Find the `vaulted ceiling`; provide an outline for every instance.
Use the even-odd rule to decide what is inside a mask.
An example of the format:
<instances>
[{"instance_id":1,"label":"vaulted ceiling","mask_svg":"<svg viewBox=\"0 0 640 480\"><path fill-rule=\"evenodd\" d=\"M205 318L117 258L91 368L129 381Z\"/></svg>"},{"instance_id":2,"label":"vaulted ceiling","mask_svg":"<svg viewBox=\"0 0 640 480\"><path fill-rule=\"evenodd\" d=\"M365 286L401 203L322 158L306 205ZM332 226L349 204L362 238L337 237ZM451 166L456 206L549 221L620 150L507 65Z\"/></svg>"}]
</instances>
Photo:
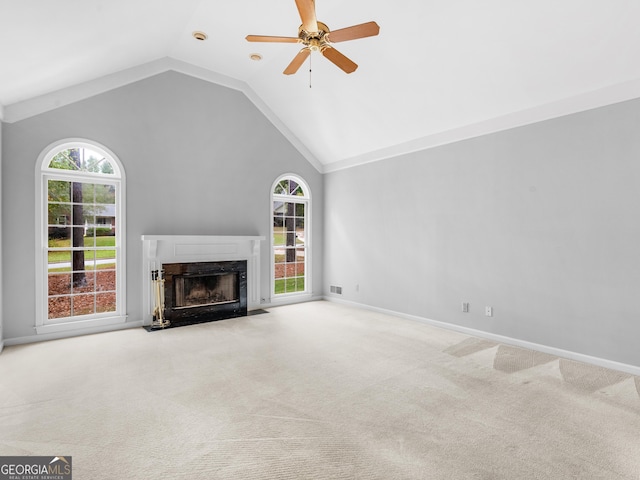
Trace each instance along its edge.
<instances>
[{"instance_id":1,"label":"vaulted ceiling","mask_svg":"<svg viewBox=\"0 0 640 480\"><path fill-rule=\"evenodd\" d=\"M336 48L360 66L349 75L315 52L294 76L281 74L300 48L297 44L249 43L244 39L247 34L297 36L301 20L294 0L254 0L234 1L208 0L0 0L0 99L6 122L37 112L33 102L61 91L70 102L69 86L91 95L91 82L101 82L102 88L109 88L105 79L132 80L163 69L178 69L244 91L316 166L324 172L640 96L640 0L563 0L397 0L393 2L358 0L316 0L316 16L333 30L373 20L380 25L380 35L336 44ZM193 39L194 30L208 34L206 42ZM250 60L251 53L260 53L262 61Z\"/></svg>"}]
</instances>

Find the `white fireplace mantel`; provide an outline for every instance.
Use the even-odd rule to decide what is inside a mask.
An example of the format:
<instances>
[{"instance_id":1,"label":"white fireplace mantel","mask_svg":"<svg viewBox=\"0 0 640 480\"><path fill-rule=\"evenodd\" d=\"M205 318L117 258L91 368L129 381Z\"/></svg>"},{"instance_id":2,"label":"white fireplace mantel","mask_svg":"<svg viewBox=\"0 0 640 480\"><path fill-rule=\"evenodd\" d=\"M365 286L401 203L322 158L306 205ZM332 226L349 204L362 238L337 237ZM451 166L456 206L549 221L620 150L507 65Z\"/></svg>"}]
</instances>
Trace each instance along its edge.
<instances>
[{"instance_id":1,"label":"white fireplace mantel","mask_svg":"<svg viewBox=\"0 0 640 480\"><path fill-rule=\"evenodd\" d=\"M162 268L165 263L206 262L242 260L247 260L247 301L249 311L260 307L260 242L265 240L265 236L224 236L202 235L142 235L143 249L143 317L145 323L151 323L153 310L152 295L151 271Z\"/></svg>"}]
</instances>

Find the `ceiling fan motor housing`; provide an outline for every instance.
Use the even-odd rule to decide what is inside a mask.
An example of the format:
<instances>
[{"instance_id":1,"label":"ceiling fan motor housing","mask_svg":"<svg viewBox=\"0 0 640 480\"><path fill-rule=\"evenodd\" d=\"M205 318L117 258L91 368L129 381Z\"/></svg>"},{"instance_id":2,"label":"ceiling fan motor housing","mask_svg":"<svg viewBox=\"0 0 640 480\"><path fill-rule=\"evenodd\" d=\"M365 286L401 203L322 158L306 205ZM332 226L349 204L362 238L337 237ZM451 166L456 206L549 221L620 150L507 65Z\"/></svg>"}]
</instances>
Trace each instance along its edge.
<instances>
[{"instance_id":1,"label":"ceiling fan motor housing","mask_svg":"<svg viewBox=\"0 0 640 480\"><path fill-rule=\"evenodd\" d=\"M303 44L308 47L313 51L321 51L329 45L329 40L328 35L330 31L326 24L318 21L317 23L318 27L318 32L308 32L304 30L303 25L300 25L299 30L299 34L298 36Z\"/></svg>"}]
</instances>

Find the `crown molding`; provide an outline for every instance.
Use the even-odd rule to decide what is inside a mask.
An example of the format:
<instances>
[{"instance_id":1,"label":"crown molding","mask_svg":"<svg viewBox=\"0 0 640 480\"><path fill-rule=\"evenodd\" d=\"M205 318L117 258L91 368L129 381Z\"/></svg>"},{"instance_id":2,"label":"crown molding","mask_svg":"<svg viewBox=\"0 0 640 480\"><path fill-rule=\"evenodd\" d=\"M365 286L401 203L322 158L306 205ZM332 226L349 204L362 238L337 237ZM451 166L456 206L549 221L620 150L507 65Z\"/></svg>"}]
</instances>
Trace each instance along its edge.
<instances>
[{"instance_id":1,"label":"crown molding","mask_svg":"<svg viewBox=\"0 0 640 480\"><path fill-rule=\"evenodd\" d=\"M640 98L640 79L610 86L539 106L493 118L488 120L429 135L399 144L341 160L324 165L324 172L328 173L346 169L382 160L490 134L603 107L614 104Z\"/></svg>"},{"instance_id":2,"label":"crown molding","mask_svg":"<svg viewBox=\"0 0 640 480\"><path fill-rule=\"evenodd\" d=\"M170 57L165 57L147 63L62 89L19 102L5 106L0 105L0 121L11 123L26 119L127 85L169 71L174 71L242 92L254 105L299 152L308 161L321 173L323 173L323 165L262 100L247 83Z\"/></svg>"},{"instance_id":3,"label":"crown molding","mask_svg":"<svg viewBox=\"0 0 640 480\"><path fill-rule=\"evenodd\" d=\"M11 123L26 119L79 101L138 81L168 70L166 59L159 59L147 63L62 89L5 106L5 122Z\"/></svg>"},{"instance_id":4,"label":"crown molding","mask_svg":"<svg viewBox=\"0 0 640 480\"><path fill-rule=\"evenodd\" d=\"M167 57L156 60L62 89L19 102L5 106L5 122L11 123L35 116L57 108L77 102L136 82L168 71L172 70L237 90L243 90L247 87L244 82L198 67Z\"/></svg>"},{"instance_id":5,"label":"crown molding","mask_svg":"<svg viewBox=\"0 0 640 480\"><path fill-rule=\"evenodd\" d=\"M242 92L254 105L319 173L329 173L457 142L477 137L602 107L634 99L640 98L640 79L610 86L532 108L507 114L480 122L429 135L352 157L324 164L306 147L247 83L170 57L164 57L153 61L63 89L9 105L0 105L0 122L13 123L136 82L167 71L174 71Z\"/></svg>"},{"instance_id":6,"label":"crown molding","mask_svg":"<svg viewBox=\"0 0 640 480\"><path fill-rule=\"evenodd\" d=\"M237 90L242 92L254 105L274 126L298 151L318 172L323 173L324 168L322 163L314 156L304 143L300 141L252 88L245 82L237 80L185 62L169 58L168 61L168 69L206 81Z\"/></svg>"},{"instance_id":7,"label":"crown molding","mask_svg":"<svg viewBox=\"0 0 640 480\"><path fill-rule=\"evenodd\" d=\"M250 86L246 85L243 92L254 105L280 132L317 171L321 173L325 173L325 167L306 146L280 119L268 106Z\"/></svg>"}]
</instances>

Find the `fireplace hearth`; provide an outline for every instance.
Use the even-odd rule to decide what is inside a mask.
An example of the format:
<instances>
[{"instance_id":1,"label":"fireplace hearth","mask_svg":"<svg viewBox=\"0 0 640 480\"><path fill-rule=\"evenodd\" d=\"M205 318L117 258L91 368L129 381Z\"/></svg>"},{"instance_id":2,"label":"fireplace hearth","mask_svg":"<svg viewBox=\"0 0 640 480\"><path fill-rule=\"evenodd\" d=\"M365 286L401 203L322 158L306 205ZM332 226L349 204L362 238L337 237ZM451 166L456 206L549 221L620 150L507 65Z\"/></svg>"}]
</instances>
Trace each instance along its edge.
<instances>
[{"instance_id":1,"label":"fireplace hearth","mask_svg":"<svg viewBox=\"0 0 640 480\"><path fill-rule=\"evenodd\" d=\"M164 316L174 326L238 317L247 315L247 264L246 260L236 261L170 263L163 264L164 274L164 297L165 301Z\"/></svg>"}]
</instances>

